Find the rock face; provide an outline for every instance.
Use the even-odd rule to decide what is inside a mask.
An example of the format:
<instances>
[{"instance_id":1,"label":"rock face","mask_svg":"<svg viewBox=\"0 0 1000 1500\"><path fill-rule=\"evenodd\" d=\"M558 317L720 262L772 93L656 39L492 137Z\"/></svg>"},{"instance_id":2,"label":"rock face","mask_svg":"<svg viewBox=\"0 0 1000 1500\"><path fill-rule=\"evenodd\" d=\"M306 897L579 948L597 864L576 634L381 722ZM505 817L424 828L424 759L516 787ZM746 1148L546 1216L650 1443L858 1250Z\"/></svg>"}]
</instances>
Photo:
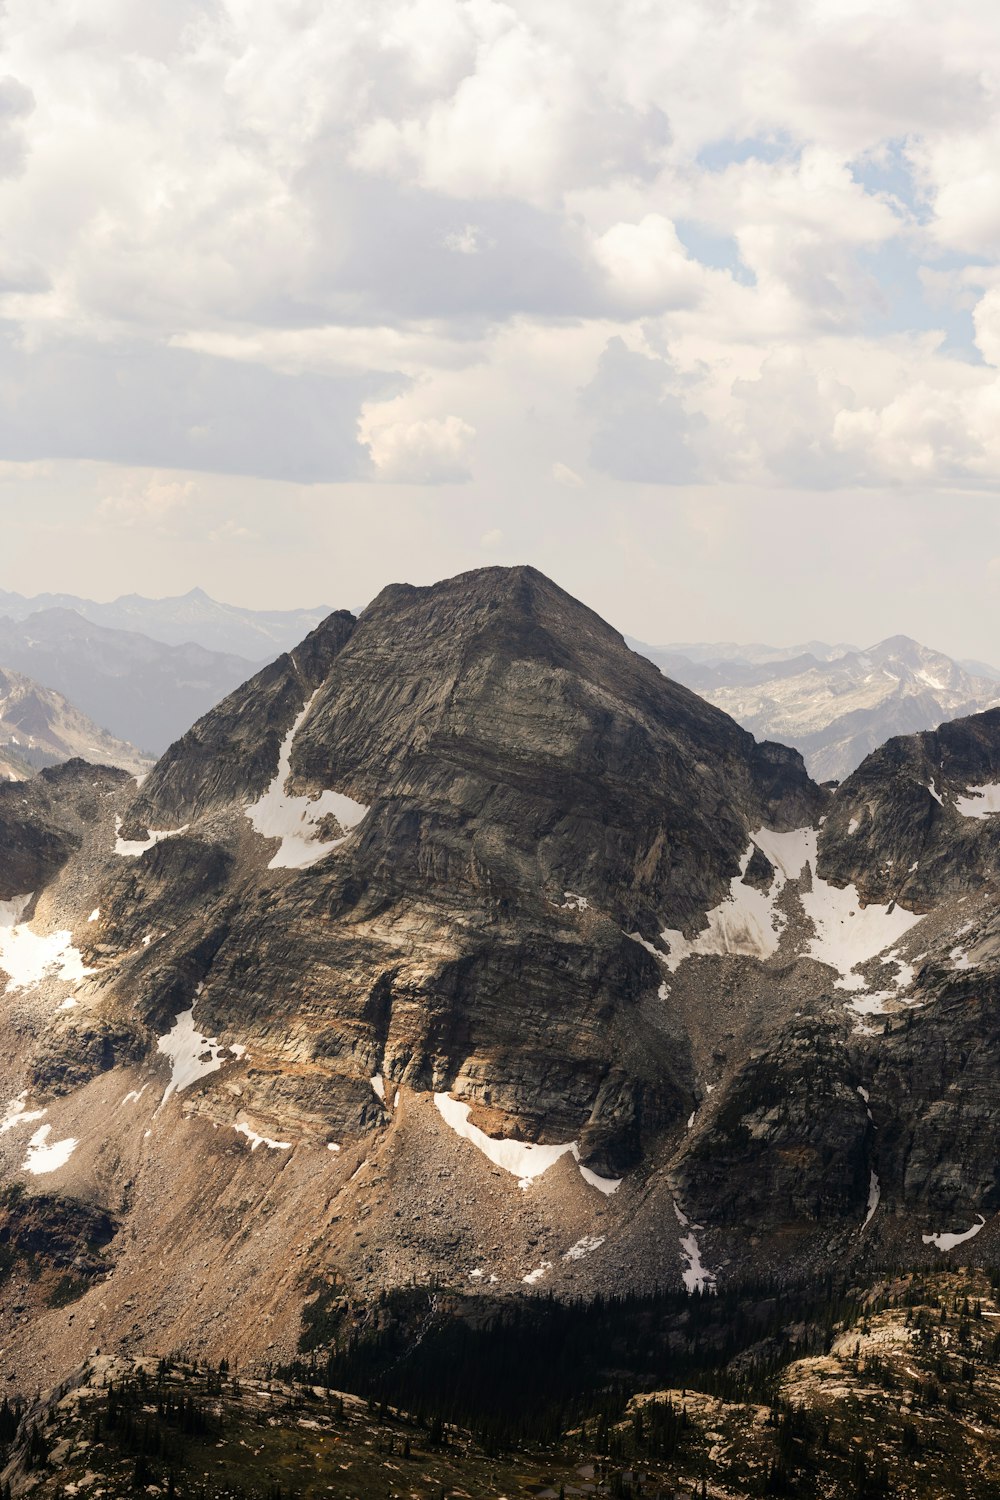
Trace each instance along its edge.
<instances>
[{"instance_id":1,"label":"rock face","mask_svg":"<svg viewBox=\"0 0 1000 1500\"><path fill-rule=\"evenodd\" d=\"M481 570L426 589L391 586L357 619L340 612L213 709L164 755L142 786L79 766L8 791L3 899L36 895L0 934L0 969L14 964L5 1027L11 1124L0 1124L0 1163L11 1177L88 1203L118 1222L114 1288L92 1317L113 1338L118 1304L145 1309L137 1339L226 1353L294 1345L302 1304L318 1276L361 1296L414 1277L516 1292L683 1284L694 1292L751 1273L876 1257L936 1260L956 1235L996 1254L995 990L1000 952L992 786L1000 779L1000 713L885 746L833 795L811 782L796 751L762 743L633 652L609 626L530 568ZM40 1323L31 1334L53 1363L80 1352L63 1324Z\"/></svg>"},{"instance_id":2,"label":"rock face","mask_svg":"<svg viewBox=\"0 0 1000 1500\"><path fill-rule=\"evenodd\" d=\"M958 896L995 890L1000 854L1000 822L996 817L1000 779L1000 709L941 726L936 731L892 739L864 761L840 789L821 840L822 868L836 882L854 881L866 900L899 900L914 909L928 909L946 894Z\"/></svg>"}]
</instances>

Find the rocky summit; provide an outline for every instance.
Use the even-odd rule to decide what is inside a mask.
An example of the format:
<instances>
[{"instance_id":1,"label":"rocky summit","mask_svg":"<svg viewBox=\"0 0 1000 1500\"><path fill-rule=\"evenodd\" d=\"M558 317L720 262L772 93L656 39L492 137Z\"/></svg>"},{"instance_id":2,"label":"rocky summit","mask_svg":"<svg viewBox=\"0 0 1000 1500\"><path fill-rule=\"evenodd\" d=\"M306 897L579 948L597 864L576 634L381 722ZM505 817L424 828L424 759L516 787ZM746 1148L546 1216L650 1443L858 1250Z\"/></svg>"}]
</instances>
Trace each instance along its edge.
<instances>
[{"instance_id":1,"label":"rocky summit","mask_svg":"<svg viewBox=\"0 0 1000 1500\"><path fill-rule=\"evenodd\" d=\"M97 1348L125 1360L185 1350L190 1357L291 1361L317 1308L367 1306L388 1290L428 1283L484 1307L521 1297L719 1293L759 1278L843 1275L893 1263L934 1271L971 1251L988 1264L1000 1253L996 1140L1000 926L995 899L1000 807L1000 710L887 743L833 792L810 781L798 751L763 742L631 650L613 629L532 568L478 570L428 588L389 586L358 618L339 611L201 718L142 780L77 762L0 790L0 964L3 974L0 1151L9 1285L0 1318L1 1368L24 1387L55 1383Z\"/></svg>"}]
</instances>

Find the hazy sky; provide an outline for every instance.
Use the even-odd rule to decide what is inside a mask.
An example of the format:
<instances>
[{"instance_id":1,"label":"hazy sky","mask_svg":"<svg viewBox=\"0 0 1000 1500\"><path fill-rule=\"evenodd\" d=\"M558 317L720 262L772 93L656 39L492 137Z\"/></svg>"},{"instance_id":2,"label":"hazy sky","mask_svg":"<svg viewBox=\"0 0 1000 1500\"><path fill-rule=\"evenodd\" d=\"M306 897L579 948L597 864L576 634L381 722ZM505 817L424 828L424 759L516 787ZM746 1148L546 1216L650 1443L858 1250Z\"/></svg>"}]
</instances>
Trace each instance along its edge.
<instances>
[{"instance_id":1,"label":"hazy sky","mask_svg":"<svg viewBox=\"0 0 1000 1500\"><path fill-rule=\"evenodd\" d=\"M523 0L170 0L0 0L0 587L88 593L208 591L244 605L359 604L390 579L422 582L486 562L533 561L629 632L649 640L846 638L864 643L900 630L961 655L1000 656L1000 20L992 0L810 0Z\"/></svg>"}]
</instances>

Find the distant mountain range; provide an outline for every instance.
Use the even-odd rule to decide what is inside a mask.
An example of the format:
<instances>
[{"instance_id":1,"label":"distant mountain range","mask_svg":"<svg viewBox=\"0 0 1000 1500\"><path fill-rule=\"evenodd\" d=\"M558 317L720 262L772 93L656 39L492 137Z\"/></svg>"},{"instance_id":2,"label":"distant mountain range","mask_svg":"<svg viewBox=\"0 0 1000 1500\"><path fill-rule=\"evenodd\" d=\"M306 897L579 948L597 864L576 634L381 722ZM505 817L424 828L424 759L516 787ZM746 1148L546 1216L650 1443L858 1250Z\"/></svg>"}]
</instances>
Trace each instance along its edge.
<instances>
[{"instance_id":1,"label":"distant mountain range","mask_svg":"<svg viewBox=\"0 0 1000 1500\"><path fill-rule=\"evenodd\" d=\"M132 745L107 733L60 694L18 673L0 670L0 779L23 780L39 769L76 757L95 763L117 766L139 775L150 769L153 760L143 755Z\"/></svg>"},{"instance_id":2,"label":"distant mountain range","mask_svg":"<svg viewBox=\"0 0 1000 1500\"><path fill-rule=\"evenodd\" d=\"M892 736L933 729L947 720L976 713L1000 703L1000 671L980 662L960 662L900 634L866 649L811 641L804 647L777 648L758 644L688 643L653 648L634 641L632 647L655 662L666 676L689 687L733 717L759 739L775 739L800 749L812 776L820 781L845 779L869 753Z\"/></svg>"},{"instance_id":3,"label":"distant mountain range","mask_svg":"<svg viewBox=\"0 0 1000 1500\"><path fill-rule=\"evenodd\" d=\"M25 620L0 619L0 666L25 675L68 698L80 711L115 736L156 755L160 753L206 711L254 672L254 664L244 658L207 649L197 644L169 645L136 632L106 628L91 622L69 608L51 608L31 614Z\"/></svg>"},{"instance_id":4,"label":"distant mountain range","mask_svg":"<svg viewBox=\"0 0 1000 1500\"><path fill-rule=\"evenodd\" d=\"M218 602L198 587L184 595L155 600L136 594L124 595L107 604L68 594L42 594L32 597L0 589L0 616L21 621L40 611L72 610L94 625L120 631L137 632L154 640L173 645L195 643L211 651L241 656L258 666L294 646L332 611L329 606L287 610L251 610Z\"/></svg>"}]
</instances>

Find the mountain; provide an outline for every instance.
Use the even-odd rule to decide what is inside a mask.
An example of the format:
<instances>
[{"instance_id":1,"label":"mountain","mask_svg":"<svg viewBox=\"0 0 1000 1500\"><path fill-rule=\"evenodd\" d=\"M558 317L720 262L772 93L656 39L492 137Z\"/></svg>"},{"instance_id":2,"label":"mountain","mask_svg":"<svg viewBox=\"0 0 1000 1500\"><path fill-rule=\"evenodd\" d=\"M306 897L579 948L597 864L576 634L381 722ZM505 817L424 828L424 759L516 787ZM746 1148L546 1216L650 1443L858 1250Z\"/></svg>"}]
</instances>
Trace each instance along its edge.
<instances>
[{"instance_id":1,"label":"mountain","mask_svg":"<svg viewBox=\"0 0 1000 1500\"><path fill-rule=\"evenodd\" d=\"M947 719L970 715L1000 702L1000 685L990 677L972 675L963 665L906 637L896 635L864 651L836 646L823 658L811 653L764 656L771 648L704 647L688 658L672 648L635 647L654 660L669 677L684 683L728 713L754 734L776 738L801 750L811 774L819 781L842 780L872 751L893 735L933 728Z\"/></svg>"},{"instance_id":2,"label":"mountain","mask_svg":"<svg viewBox=\"0 0 1000 1500\"><path fill-rule=\"evenodd\" d=\"M726 663L745 663L763 665L785 662L806 656L829 662L859 650L856 646L842 643L836 645L816 640L788 647L776 647L760 643L717 642L713 643L676 643L651 647L627 637L628 644L641 653L658 661L660 657L682 659L699 665L714 667Z\"/></svg>"},{"instance_id":3,"label":"mountain","mask_svg":"<svg viewBox=\"0 0 1000 1500\"><path fill-rule=\"evenodd\" d=\"M184 595L154 600L137 594L124 595L111 602L100 603L70 594L45 594L29 597L0 589L0 616L22 621L40 612L69 609L94 625L111 630L135 632L157 641L173 645L197 644L212 652L243 657L258 664L293 646L329 613L329 607L286 610L252 610L220 603L197 587Z\"/></svg>"},{"instance_id":4,"label":"mountain","mask_svg":"<svg viewBox=\"0 0 1000 1500\"><path fill-rule=\"evenodd\" d=\"M89 622L72 609L52 608L31 614L23 622L0 618L0 665L23 674L64 695L117 736L157 754L189 727L191 722L253 672L254 664L244 659L215 652L196 645L165 645L132 631L110 629Z\"/></svg>"},{"instance_id":5,"label":"mountain","mask_svg":"<svg viewBox=\"0 0 1000 1500\"><path fill-rule=\"evenodd\" d=\"M0 669L0 750L8 779L19 780L34 769L75 758L86 758L96 763L121 767L134 775L142 775L152 767L152 758L144 755L133 746L109 734L84 715L59 693L45 688L21 674Z\"/></svg>"},{"instance_id":6,"label":"mountain","mask_svg":"<svg viewBox=\"0 0 1000 1500\"><path fill-rule=\"evenodd\" d=\"M487 568L426 588L391 585L358 618L340 611L210 710L165 753L143 784L75 761L0 791L0 966L10 977L1 1011L0 1232L15 1296L0 1298L0 1344L12 1389L30 1392L93 1373L93 1352L285 1370L320 1392L340 1378L377 1402L431 1407L490 1441L499 1396L482 1371L500 1371L555 1423L608 1414L609 1389L710 1386L755 1410L704 1413L704 1432L764 1428L780 1367L788 1402L853 1401L866 1348L866 1382L923 1380L918 1358L963 1402L953 1350L878 1319L933 1294L986 1371L993 1325L960 1328L962 1300L988 1294L958 1266L999 1262L1000 1204L995 1098L1000 1051L1000 932L995 901L1000 799L1000 710L888 743L833 792L810 781L797 751L763 742L628 648L620 635L539 572ZM850 1456L856 1432L842 1427L825 1452ZM765 1475L745 1475L730 1493L761 1493ZM802 1450L797 1428L782 1462Z\"/></svg>"}]
</instances>

